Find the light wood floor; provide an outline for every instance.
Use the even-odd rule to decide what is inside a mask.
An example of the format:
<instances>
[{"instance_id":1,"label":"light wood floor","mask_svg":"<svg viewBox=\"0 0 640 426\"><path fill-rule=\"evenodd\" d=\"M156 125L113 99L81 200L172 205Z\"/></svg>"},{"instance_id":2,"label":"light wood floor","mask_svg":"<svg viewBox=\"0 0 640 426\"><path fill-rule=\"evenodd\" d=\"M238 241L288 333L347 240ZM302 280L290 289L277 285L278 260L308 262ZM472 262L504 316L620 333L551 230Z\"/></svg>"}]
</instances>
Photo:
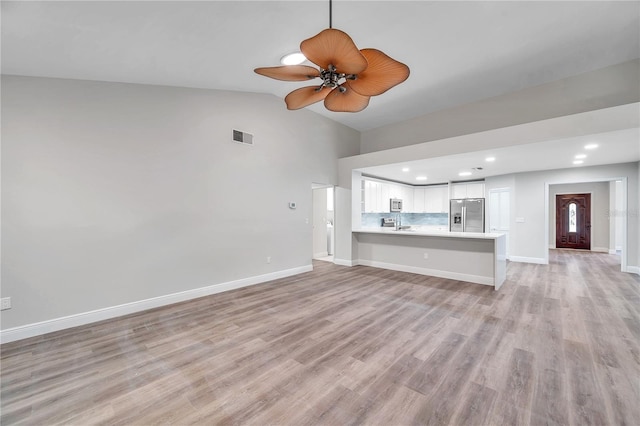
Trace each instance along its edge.
<instances>
[{"instance_id":1,"label":"light wood floor","mask_svg":"<svg viewBox=\"0 0 640 426\"><path fill-rule=\"evenodd\" d=\"M343 267L324 262L314 262L314 271L298 276L1 346L1 424L153 424L342 425L353 424L390 425L421 424L496 425L590 424L637 425L640 420L640 278L619 272L618 257L599 253L551 250L551 265L508 264L508 280L497 293L491 287L366 267Z\"/></svg>"}]
</instances>

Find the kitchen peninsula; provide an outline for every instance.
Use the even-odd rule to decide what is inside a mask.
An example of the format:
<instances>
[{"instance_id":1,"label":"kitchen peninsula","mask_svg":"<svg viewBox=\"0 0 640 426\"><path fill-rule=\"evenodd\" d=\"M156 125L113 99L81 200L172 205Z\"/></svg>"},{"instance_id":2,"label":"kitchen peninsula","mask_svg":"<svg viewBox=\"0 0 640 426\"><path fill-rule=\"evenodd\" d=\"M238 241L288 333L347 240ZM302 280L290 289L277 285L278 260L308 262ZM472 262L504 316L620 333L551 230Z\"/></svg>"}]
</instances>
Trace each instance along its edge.
<instances>
[{"instance_id":1,"label":"kitchen peninsula","mask_svg":"<svg viewBox=\"0 0 640 426\"><path fill-rule=\"evenodd\" d=\"M376 228L353 229L353 234L358 244L358 264L363 265L445 278L493 286L497 291L506 279L506 235L497 233L482 233L414 230L398 230L380 227Z\"/></svg>"}]
</instances>

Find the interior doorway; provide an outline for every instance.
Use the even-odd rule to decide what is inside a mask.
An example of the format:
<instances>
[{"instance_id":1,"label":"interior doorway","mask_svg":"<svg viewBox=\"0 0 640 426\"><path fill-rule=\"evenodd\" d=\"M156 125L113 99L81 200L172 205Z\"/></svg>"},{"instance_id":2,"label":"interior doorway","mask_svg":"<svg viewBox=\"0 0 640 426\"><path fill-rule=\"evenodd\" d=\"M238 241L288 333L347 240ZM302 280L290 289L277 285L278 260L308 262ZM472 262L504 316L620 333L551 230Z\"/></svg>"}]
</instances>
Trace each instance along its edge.
<instances>
[{"instance_id":1,"label":"interior doorway","mask_svg":"<svg viewBox=\"0 0 640 426\"><path fill-rule=\"evenodd\" d=\"M612 176L589 179L564 180L545 183L545 245L551 249L556 248L556 195L589 193L591 205L590 214L591 218L590 239L591 251L613 254L619 258L621 272L635 272L634 268L628 267L628 246L627 235L628 178L624 176ZM545 264L549 262L549 252L547 249L544 260ZM614 241L615 247L610 247L612 238ZM612 185L616 190L611 190Z\"/></svg>"},{"instance_id":2,"label":"interior doorway","mask_svg":"<svg viewBox=\"0 0 640 426\"><path fill-rule=\"evenodd\" d=\"M334 231L334 189L332 185L318 184L313 183L312 190L313 195L312 199L313 221L312 219L313 231L312 259L329 261L333 262L335 234Z\"/></svg>"},{"instance_id":3,"label":"interior doorway","mask_svg":"<svg viewBox=\"0 0 640 426\"><path fill-rule=\"evenodd\" d=\"M584 194L562 194L556 195L556 248L565 248L591 250L591 194L586 193Z\"/></svg>"}]
</instances>

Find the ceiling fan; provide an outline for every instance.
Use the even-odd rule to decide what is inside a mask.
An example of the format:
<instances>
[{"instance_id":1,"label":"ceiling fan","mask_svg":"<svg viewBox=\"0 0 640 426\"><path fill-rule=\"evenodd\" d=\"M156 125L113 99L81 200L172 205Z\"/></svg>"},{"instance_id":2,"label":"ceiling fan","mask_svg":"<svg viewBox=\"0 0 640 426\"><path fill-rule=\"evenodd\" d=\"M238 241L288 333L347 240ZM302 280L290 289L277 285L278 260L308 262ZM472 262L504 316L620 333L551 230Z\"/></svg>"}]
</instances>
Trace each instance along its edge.
<instances>
[{"instance_id":1,"label":"ceiling fan","mask_svg":"<svg viewBox=\"0 0 640 426\"><path fill-rule=\"evenodd\" d=\"M308 60L320 68L303 65L290 65L258 68L254 70L257 74L284 81L303 81L318 78L322 80L321 84L299 88L285 96L285 102L289 110L300 109L323 100L326 108L331 111L340 112L359 112L367 107L371 96L379 95L407 79L410 72L408 66L391 58L380 50L369 48L359 50L349 35L342 31L332 28L332 0L329 0L329 27L315 36L305 40L300 45L300 50Z\"/></svg>"}]
</instances>

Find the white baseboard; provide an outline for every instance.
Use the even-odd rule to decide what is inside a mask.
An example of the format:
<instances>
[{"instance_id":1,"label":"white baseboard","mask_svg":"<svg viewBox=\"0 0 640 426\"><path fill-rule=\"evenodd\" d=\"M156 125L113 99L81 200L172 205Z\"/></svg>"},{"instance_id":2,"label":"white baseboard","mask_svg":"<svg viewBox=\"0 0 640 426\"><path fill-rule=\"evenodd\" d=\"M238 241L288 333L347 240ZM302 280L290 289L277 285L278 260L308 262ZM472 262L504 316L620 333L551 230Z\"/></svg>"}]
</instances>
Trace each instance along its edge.
<instances>
[{"instance_id":1,"label":"white baseboard","mask_svg":"<svg viewBox=\"0 0 640 426\"><path fill-rule=\"evenodd\" d=\"M547 264L549 263L542 258L527 257L519 256L510 256L509 260L513 262L529 263L538 264Z\"/></svg>"},{"instance_id":2,"label":"white baseboard","mask_svg":"<svg viewBox=\"0 0 640 426\"><path fill-rule=\"evenodd\" d=\"M640 276L640 267L634 266L627 266L626 271L623 272L634 273Z\"/></svg>"},{"instance_id":3,"label":"white baseboard","mask_svg":"<svg viewBox=\"0 0 640 426\"><path fill-rule=\"evenodd\" d=\"M312 265L309 265L260 275L185 291L119 305L30 324L0 331L0 343L7 343L65 329L79 326L172 304L214 294L262 283L299 274L313 270Z\"/></svg>"},{"instance_id":4,"label":"white baseboard","mask_svg":"<svg viewBox=\"0 0 640 426\"><path fill-rule=\"evenodd\" d=\"M313 254L313 258L317 258L326 257L329 255L327 250L323 252L315 253Z\"/></svg>"},{"instance_id":5,"label":"white baseboard","mask_svg":"<svg viewBox=\"0 0 640 426\"><path fill-rule=\"evenodd\" d=\"M359 262L355 261L342 259L335 258L334 256L334 260L333 263L337 265L352 267L353 266L357 266Z\"/></svg>"},{"instance_id":6,"label":"white baseboard","mask_svg":"<svg viewBox=\"0 0 640 426\"><path fill-rule=\"evenodd\" d=\"M381 262L361 259L356 262L360 265L405 272L431 276L480 284L494 286L493 278L489 277L458 273L454 272L439 270L403 265Z\"/></svg>"},{"instance_id":7,"label":"white baseboard","mask_svg":"<svg viewBox=\"0 0 640 426\"><path fill-rule=\"evenodd\" d=\"M550 244L548 248L551 249L556 249L556 248L555 244L550 245L552 244Z\"/></svg>"},{"instance_id":8,"label":"white baseboard","mask_svg":"<svg viewBox=\"0 0 640 426\"><path fill-rule=\"evenodd\" d=\"M617 251L614 249L609 249L608 252L610 254L617 254Z\"/></svg>"}]
</instances>

